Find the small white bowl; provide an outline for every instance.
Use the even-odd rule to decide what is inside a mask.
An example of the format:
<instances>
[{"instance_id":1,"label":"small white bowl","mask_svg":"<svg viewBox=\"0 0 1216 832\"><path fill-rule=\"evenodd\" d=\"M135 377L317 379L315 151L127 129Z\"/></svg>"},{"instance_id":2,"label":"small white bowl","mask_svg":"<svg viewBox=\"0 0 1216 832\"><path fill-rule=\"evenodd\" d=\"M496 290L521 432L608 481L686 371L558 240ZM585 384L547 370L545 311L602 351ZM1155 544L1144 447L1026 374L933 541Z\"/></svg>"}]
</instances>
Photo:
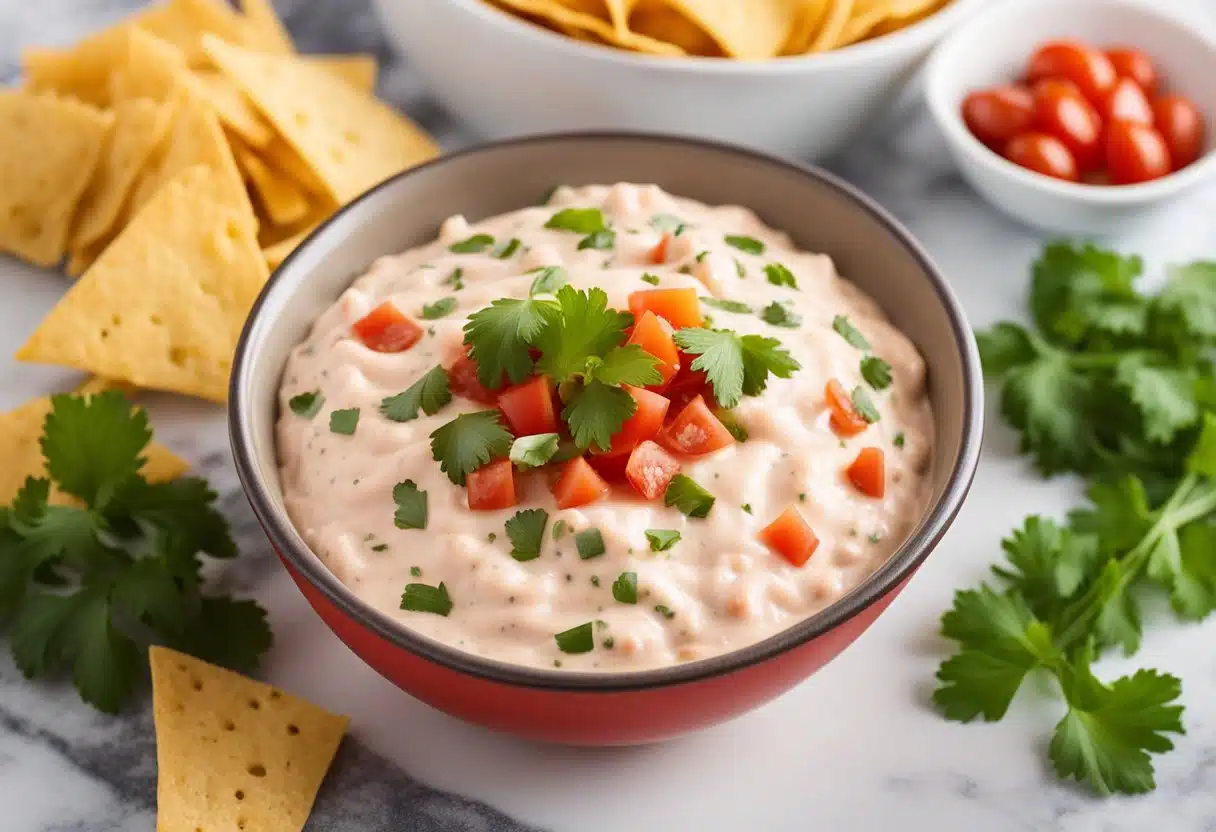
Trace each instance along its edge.
<instances>
[{"instance_id":1,"label":"small white bowl","mask_svg":"<svg viewBox=\"0 0 1216 832\"><path fill-rule=\"evenodd\" d=\"M994 206L1031 225L1059 234L1110 235L1126 232L1166 202L1186 192L1216 173L1216 42L1190 25L1146 4L1121 0L1006 0L975 15L940 42L927 64L925 83L928 104L965 179ZM1143 49L1153 60L1168 89L1189 97L1203 115L1207 126L1205 155L1184 169L1152 182L1127 186L1084 185L1052 179L1017 166L986 147L969 132L962 119L961 105L968 92L1011 82L1022 74L1032 51L1046 40L1074 38L1098 47L1128 45Z\"/></svg>"},{"instance_id":2,"label":"small white bowl","mask_svg":"<svg viewBox=\"0 0 1216 832\"><path fill-rule=\"evenodd\" d=\"M374 0L387 31L442 104L487 140L535 134L591 130L632 130L709 138L818 161L840 150L885 112L946 30L970 10L983 6L988 0L955 0L924 20L903 30L836 51L760 62L694 57L654 57L578 41L510 16L482 0Z\"/></svg>"}]
</instances>

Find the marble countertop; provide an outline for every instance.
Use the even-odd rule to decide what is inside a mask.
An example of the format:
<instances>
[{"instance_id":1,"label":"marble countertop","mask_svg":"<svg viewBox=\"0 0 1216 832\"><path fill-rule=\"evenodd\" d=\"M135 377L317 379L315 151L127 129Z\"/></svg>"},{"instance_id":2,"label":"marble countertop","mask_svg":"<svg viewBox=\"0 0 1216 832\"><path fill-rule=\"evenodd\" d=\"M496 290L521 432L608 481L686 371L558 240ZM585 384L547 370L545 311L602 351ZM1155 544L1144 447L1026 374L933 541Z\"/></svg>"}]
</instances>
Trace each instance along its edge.
<instances>
[{"instance_id":1,"label":"marble countertop","mask_svg":"<svg viewBox=\"0 0 1216 832\"><path fill-rule=\"evenodd\" d=\"M535 828L589 832L668 830L985 830L1216 830L1216 619L1197 626L1149 626L1139 661L1183 678L1187 731L1175 752L1157 759L1158 791L1146 797L1098 800L1056 781L1046 769L1045 748L1058 703L1027 688L1000 724L963 726L945 722L926 705L934 671L946 648L935 629L955 587L978 582L998 552L998 540L1028 513L1058 513L1077 496L1076 482L1037 480L991 409L984 458L970 499L951 531L906 591L860 641L824 671L778 700L736 721L678 741L647 748L587 751L535 746L460 723L404 695L360 662L318 621L270 553L236 483L219 408L169 397L149 396L159 438L192 461L219 491L246 557L222 579L236 589L256 595L269 609L277 640L264 669L267 679L353 718L349 736L319 798L309 830L384 830L498 832ZM155 825L155 757L148 701L118 718L106 718L79 703L69 685L26 683L3 650L0 661L0 828L14 832L149 830ZM922 107L915 101L833 166L903 219L944 268L976 326L1022 313L1029 264L1044 239L987 207L961 182ZM403 107L450 149L473 141L431 101L385 41L365 0L278 2L305 51L372 51L384 62L379 92ZM16 78L16 53L22 44L67 42L141 4L136 0L0 1L0 85ZM1150 266L1216 256L1216 186L1166 210L1135 234L1109 242L1144 255ZM62 280L0 257L0 353L14 351L64 289ZM0 409L70 383L69 375L8 362L1 370ZM1216 32L1216 14L1208 0L1156 0L1173 7ZM1111 659L1098 666L1102 676L1123 672L1131 663Z\"/></svg>"}]
</instances>

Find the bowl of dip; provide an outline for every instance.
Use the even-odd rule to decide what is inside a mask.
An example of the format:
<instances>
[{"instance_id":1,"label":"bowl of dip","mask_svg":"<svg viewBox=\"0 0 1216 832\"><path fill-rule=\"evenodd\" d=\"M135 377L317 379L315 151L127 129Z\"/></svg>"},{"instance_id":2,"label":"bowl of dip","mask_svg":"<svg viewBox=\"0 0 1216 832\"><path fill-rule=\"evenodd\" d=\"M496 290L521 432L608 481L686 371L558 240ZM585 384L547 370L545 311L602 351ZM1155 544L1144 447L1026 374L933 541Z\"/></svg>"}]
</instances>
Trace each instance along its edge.
<instances>
[{"instance_id":1,"label":"bowl of dip","mask_svg":"<svg viewBox=\"0 0 1216 832\"><path fill-rule=\"evenodd\" d=\"M571 134L506 141L443 157L390 179L341 210L293 253L273 275L246 323L231 376L230 432L238 473L255 512L291 577L326 624L368 664L411 695L462 719L529 738L580 745L635 744L673 737L742 714L789 689L841 652L882 613L941 539L963 502L977 464L982 430L982 383L977 351L959 303L927 255L898 223L861 193L825 172L715 142L633 134Z\"/></svg>"}]
</instances>

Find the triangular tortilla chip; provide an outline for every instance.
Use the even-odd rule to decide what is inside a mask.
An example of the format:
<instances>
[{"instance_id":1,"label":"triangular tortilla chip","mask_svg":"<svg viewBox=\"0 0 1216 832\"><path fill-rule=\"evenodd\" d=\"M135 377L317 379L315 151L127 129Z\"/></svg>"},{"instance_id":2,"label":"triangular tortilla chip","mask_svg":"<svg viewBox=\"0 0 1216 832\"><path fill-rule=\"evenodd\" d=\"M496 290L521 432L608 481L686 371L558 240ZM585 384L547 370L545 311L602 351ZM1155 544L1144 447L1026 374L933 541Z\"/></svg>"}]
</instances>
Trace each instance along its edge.
<instances>
[{"instance_id":1,"label":"triangular tortilla chip","mask_svg":"<svg viewBox=\"0 0 1216 832\"><path fill-rule=\"evenodd\" d=\"M186 171L159 191L51 311L16 355L17 360L65 365L144 388L174 391L224 403L235 344L249 311L268 274L265 262L243 212L208 196L222 192L214 172L199 165Z\"/></svg>"},{"instance_id":2,"label":"triangular tortilla chip","mask_svg":"<svg viewBox=\"0 0 1216 832\"><path fill-rule=\"evenodd\" d=\"M200 830L246 830L250 832L299 832L306 823L317 794L350 721L283 691L166 648L153 646L149 651L153 689L153 708L157 750L157 832L196 832Z\"/></svg>"},{"instance_id":3,"label":"triangular tortilla chip","mask_svg":"<svg viewBox=\"0 0 1216 832\"><path fill-rule=\"evenodd\" d=\"M299 244L315 229L315 225L298 232L290 237L284 239L264 248L262 253L270 270L276 269Z\"/></svg>"},{"instance_id":4,"label":"triangular tortilla chip","mask_svg":"<svg viewBox=\"0 0 1216 832\"><path fill-rule=\"evenodd\" d=\"M224 0L169 0L165 3L155 4L129 21L180 49L191 66L202 67L209 63L202 49L201 40L204 35L209 33L225 41L237 44L245 43L248 36L247 22Z\"/></svg>"},{"instance_id":5,"label":"triangular tortilla chip","mask_svg":"<svg viewBox=\"0 0 1216 832\"><path fill-rule=\"evenodd\" d=\"M267 146L259 151L259 155L262 160L313 195L319 197L332 204L336 205L326 186L299 156L294 149L283 140L281 136L276 136Z\"/></svg>"},{"instance_id":6,"label":"triangular tortilla chip","mask_svg":"<svg viewBox=\"0 0 1216 832\"><path fill-rule=\"evenodd\" d=\"M212 106L225 128L236 134L248 145L258 148L264 147L274 136L274 131L232 82L227 77L212 69L198 69L192 74L204 99Z\"/></svg>"},{"instance_id":7,"label":"triangular tortilla chip","mask_svg":"<svg viewBox=\"0 0 1216 832\"><path fill-rule=\"evenodd\" d=\"M666 0L666 4L695 23L713 38L728 56L746 60L761 60L776 57L787 40L806 0L752 0L746 4L734 0Z\"/></svg>"},{"instance_id":8,"label":"triangular tortilla chip","mask_svg":"<svg viewBox=\"0 0 1216 832\"><path fill-rule=\"evenodd\" d=\"M232 78L327 187L331 197L343 204L395 173L438 155L438 147L425 133L388 106L338 78L322 68L289 56L261 54L236 47L210 36L204 36L204 49L223 72Z\"/></svg>"},{"instance_id":9,"label":"triangular tortilla chip","mask_svg":"<svg viewBox=\"0 0 1216 832\"><path fill-rule=\"evenodd\" d=\"M375 89L377 71L377 63L375 57L371 55L354 54L348 55L334 54L336 55L309 55L304 60L321 67L359 89L369 93Z\"/></svg>"},{"instance_id":10,"label":"triangular tortilla chip","mask_svg":"<svg viewBox=\"0 0 1216 832\"><path fill-rule=\"evenodd\" d=\"M115 124L109 136L101 162L77 210L71 240L72 249L86 249L101 241L108 241L115 233L133 185L165 135L169 124L171 111L168 106L141 98L119 102L114 109Z\"/></svg>"},{"instance_id":11,"label":"triangular tortilla chip","mask_svg":"<svg viewBox=\"0 0 1216 832\"><path fill-rule=\"evenodd\" d=\"M304 192L289 179L272 170L248 149L234 145L233 152L239 167L253 188L266 215L274 225L282 226L294 224L304 218L310 212L310 204Z\"/></svg>"},{"instance_id":12,"label":"triangular tortilla chip","mask_svg":"<svg viewBox=\"0 0 1216 832\"><path fill-rule=\"evenodd\" d=\"M85 103L104 108L111 104L108 77L124 62L129 36L134 27L128 22L99 31L67 49L31 48L21 51L21 61L30 91L54 92L61 95L74 97Z\"/></svg>"},{"instance_id":13,"label":"triangular tortilla chip","mask_svg":"<svg viewBox=\"0 0 1216 832\"><path fill-rule=\"evenodd\" d=\"M619 32L610 21L554 0L498 0L499 3L526 15L535 15L548 23L580 30L590 33L603 42L612 43L647 54L674 56L685 55L683 44L676 41L661 40L651 36L651 29L646 29L647 35L631 31Z\"/></svg>"},{"instance_id":14,"label":"triangular tortilla chip","mask_svg":"<svg viewBox=\"0 0 1216 832\"><path fill-rule=\"evenodd\" d=\"M247 25L247 45L251 48L266 52L282 54L294 54L295 48L290 36L274 8L270 0L240 0L239 6L244 15Z\"/></svg>"},{"instance_id":15,"label":"triangular tortilla chip","mask_svg":"<svg viewBox=\"0 0 1216 832\"><path fill-rule=\"evenodd\" d=\"M146 98L160 102L168 101L187 71L186 60L182 52L171 44L140 29L131 30L127 41L125 58L108 79L111 103L134 98Z\"/></svg>"},{"instance_id":16,"label":"triangular tortilla chip","mask_svg":"<svg viewBox=\"0 0 1216 832\"><path fill-rule=\"evenodd\" d=\"M51 408L51 396L43 396L27 402L13 410L0 414L0 456L5 460L0 469L0 505L8 505L27 478L45 476L46 470L39 441L45 419ZM142 472L151 481L165 481L181 475L188 468L188 464L159 443L152 442L145 451L146 462ZM98 383L90 386L85 383L76 392L90 395L112 387L109 383ZM71 499L54 490L50 499L57 504L67 503Z\"/></svg>"},{"instance_id":17,"label":"triangular tortilla chip","mask_svg":"<svg viewBox=\"0 0 1216 832\"><path fill-rule=\"evenodd\" d=\"M0 252L9 252L40 266L56 265L65 252L73 216L98 164L113 118L85 104L48 93L0 90Z\"/></svg>"}]
</instances>

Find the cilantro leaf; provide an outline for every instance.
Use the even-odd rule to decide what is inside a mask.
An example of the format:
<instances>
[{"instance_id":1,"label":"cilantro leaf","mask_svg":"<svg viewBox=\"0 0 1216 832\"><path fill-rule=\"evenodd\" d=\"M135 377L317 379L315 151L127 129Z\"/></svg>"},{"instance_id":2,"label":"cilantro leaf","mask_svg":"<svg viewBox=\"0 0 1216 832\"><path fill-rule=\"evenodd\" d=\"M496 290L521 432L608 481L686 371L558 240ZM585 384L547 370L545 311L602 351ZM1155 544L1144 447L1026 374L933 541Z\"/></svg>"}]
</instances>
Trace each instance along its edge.
<instances>
[{"instance_id":1,"label":"cilantro leaf","mask_svg":"<svg viewBox=\"0 0 1216 832\"><path fill-rule=\"evenodd\" d=\"M559 266L551 266L547 267L540 267L527 273L536 275L530 287L529 295L534 296L540 294L553 294L566 284L568 277L565 269Z\"/></svg>"},{"instance_id":2,"label":"cilantro leaf","mask_svg":"<svg viewBox=\"0 0 1216 832\"><path fill-rule=\"evenodd\" d=\"M649 220L649 225L656 230L672 232L674 236L679 236L685 228L685 224L680 217L666 213L655 213Z\"/></svg>"},{"instance_id":3,"label":"cilantro leaf","mask_svg":"<svg viewBox=\"0 0 1216 832\"><path fill-rule=\"evenodd\" d=\"M833 320L832 325L832 329L851 345L862 350L870 350L870 344L863 334L850 322L846 315L836 315Z\"/></svg>"},{"instance_id":4,"label":"cilantro leaf","mask_svg":"<svg viewBox=\"0 0 1216 832\"><path fill-rule=\"evenodd\" d=\"M424 304L421 311L421 318L428 320L433 320L445 317L455 310L457 303L456 298L449 296L440 299L432 304Z\"/></svg>"},{"instance_id":5,"label":"cilantro leaf","mask_svg":"<svg viewBox=\"0 0 1216 832\"><path fill-rule=\"evenodd\" d=\"M134 688L141 658L140 652L133 640L113 625L109 602L102 593L89 594L84 603L76 607L72 615L65 623L63 638L65 652L71 654L73 682L82 699L104 713L115 714Z\"/></svg>"},{"instance_id":6,"label":"cilantro leaf","mask_svg":"<svg viewBox=\"0 0 1216 832\"><path fill-rule=\"evenodd\" d=\"M795 289L798 289L796 278L788 268L782 264L773 262L765 265L764 272L769 283L778 286L783 286Z\"/></svg>"},{"instance_id":7,"label":"cilantro leaf","mask_svg":"<svg viewBox=\"0 0 1216 832\"><path fill-rule=\"evenodd\" d=\"M1112 559L1107 561L1095 583L1094 598L1086 600L1087 606L1097 611L1092 621L1092 638L1099 647L1121 646L1125 654L1130 656L1138 650L1142 639L1142 621L1138 602L1135 596L1129 592L1130 584L1127 573L1120 561Z\"/></svg>"},{"instance_id":8,"label":"cilantro leaf","mask_svg":"<svg viewBox=\"0 0 1216 832\"><path fill-rule=\"evenodd\" d=\"M698 328L684 328L675 333L674 339L683 350L697 356L691 364L691 369L704 371L712 386L715 398L720 406L728 409L737 405L742 395L758 395L765 389L769 373L786 379L801 366L781 346L778 340L756 335L739 336L730 330L714 330Z\"/></svg>"},{"instance_id":9,"label":"cilantro leaf","mask_svg":"<svg viewBox=\"0 0 1216 832\"><path fill-rule=\"evenodd\" d=\"M880 420L881 416L868 392L862 386L856 386L852 392L851 399L854 408L857 412L867 423L872 424Z\"/></svg>"},{"instance_id":10,"label":"cilantro leaf","mask_svg":"<svg viewBox=\"0 0 1216 832\"><path fill-rule=\"evenodd\" d=\"M305 392L298 394L290 399L288 403L293 413L305 419L311 419L319 412L325 401L324 396L318 391Z\"/></svg>"},{"instance_id":11,"label":"cilantro leaf","mask_svg":"<svg viewBox=\"0 0 1216 832\"><path fill-rule=\"evenodd\" d=\"M516 253L521 246L521 242L519 238L513 237L498 249L493 252L493 256L498 259L508 259Z\"/></svg>"},{"instance_id":12,"label":"cilantro leaf","mask_svg":"<svg viewBox=\"0 0 1216 832\"><path fill-rule=\"evenodd\" d=\"M543 543L545 530L549 519L548 513L542 509L520 510L505 522L505 530L512 544L511 556L518 561L527 561L539 557Z\"/></svg>"},{"instance_id":13,"label":"cilantro leaf","mask_svg":"<svg viewBox=\"0 0 1216 832\"><path fill-rule=\"evenodd\" d=\"M591 378L613 386L625 384L636 386L644 386L657 384L663 379L658 369L658 359L636 344L631 344L613 348L595 365L589 374Z\"/></svg>"},{"instance_id":14,"label":"cilantro leaf","mask_svg":"<svg viewBox=\"0 0 1216 832\"><path fill-rule=\"evenodd\" d=\"M1112 556L1132 548L1142 539L1152 524L1151 512L1142 481L1129 476L1096 482L1087 489L1086 495L1090 502L1090 506L1073 510L1069 516L1070 524L1074 531L1095 536L1104 555Z\"/></svg>"},{"instance_id":15,"label":"cilantro leaf","mask_svg":"<svg viewBox=\"0 0 1216 832\"><path fill-rule=\"evenodd\" d=\"M792 310L788 304L775 301L766 306L759 315L765 322L771 325L786 328L798 328L802 322L802 318Z\"/></svg>"},{"instance_id":16,"label":"cilantro leaf","mask_svg":"<svg viewBox=\"0 0 1216 832\"><path fill-rule=\"evenodd\" d=\"M450 245L448 250L454 253L465 254L481 253L488 249L494 245L494 238L490 235L482 233L478 233L462 241Z\"/></svg>"},{"instance_id":17,"label":"cilantro leaf","mask_svg":"<svg viewBox=\"0 0 1216 832\"><path fill-rule=\"evenodd\" d=\"M1169 563L1170 574L1158 578L1169 587L1171 605L1181 619L1194 621L1202 620L1216 610L1216 559L1211 556L1216 550L1216 527L1209 523L1193 523L1184 527L1177 536L1177 558Z\"/></svg>"},{"instance_id":18,"label":"cilantro leaf","mask_svg":"<svg viewBox=\"0 0 1216 832\"><path fill-rule=\"evenodd\" d=\"M681 539L681 533L676 530L650 529L645 531L645 535L650 545L650 550L656 552L667 551Z\"/></svg>"},{"instance_id":19,"label":"cilantro leaf","mask_svg":"<svg viewBox=\"0 0 1216 832\"><path fill-rule=\"evenodd\" d=\"M112 528L121 528L123 524L118 512L125 514L127 521L151 535L158 550L182 560L201 552L215 558L230 559L237 556L238 552L227 519L213 506L218 496L202 478L182 477L170 481L151 483L139 479L129 483L120 493L106 515Z\"/></svg>"},{"instance_id":20,"label":"cilantro leaf","mask_svg":"<svg viewBox=\"0 0 1216 832\"><path fill-rule=\"evenodd\" d=\"M537 365L539 372L560 383L585 373L589 359L600 357L624 341L624 330L632 320L632 315L608 308L608 297L602 289L593 288L585 292L566 285L556 293L560 315L554 318L554 325L546 327L535 342L542 354Z\"/></svg>"},{"instance_id":21,"label":"cilantro leaf","mask_svg":"<svg viewBox=\"0 0 1216 832\"><path fill-rule=\"evenodd\" d=\"M68 622L81 606L81 597L76 595L53 595L45 593L32 593L23 602L12 624L10 638L13 655L16 664L26 678L42 677L57 667L63 657Z\"/></svg>"},{"instance_id":22,"label":"cilantro leaf","mask_svg":"<svg viewBox=\"0 0 1216 832\"><path fill-rule=\"evenodd\" d=\"M436 587L420 583L413 583L407 584L403 592L400 606L401 610L430 613L446 617L454 606L444 583L441 583Z\"/></svg>"},{"instance_id":23,"label":"cilantro leaf","mask_svg":"<svg viewBox=\"0 0 1216 832\"><path fill-rule=\"evenodd\" d=\"M712 297L703 296L698 299L706 305L714 308L733 313L742 314L750 314L754 311L748 304L737 301Z\"/></svg>"},{"instance_id":24,"label":"cilantro leaf","mask_svg":"<svg viewBox=\"0 0 1216 832\"><path fill-rule=\"evenodd\" d=\"M1001 542L1008 565L994 566L992 571L1021 595L1035 615L1045 620L1053 620L1062 608L1092 576L1098 561L1099 553L1094 535L1079 534L1050 520L1035 515L1026 518L1023 526Z\"/></svg>"},{"instance_id":25,"label":"cilantro leaf","mask_svg":"<svg viewBox=\"0 0 1216 832\"><path fill-rule=\"evenodd\" d=\"M863 379L874 389L880 391L889 387L892 381L892 369L890 364L881 358L874 356L866 356L861 360L860 369Z\"/></svg>"},{"instance_id":26,"label":"cilantro leaf","mask_svg":"<svg viewBox=\"0 0 1216 832\"><path fill-rule=\"evenodd\" d=\"M437 365L426 373L403 392L383 399L379 407L380 413L387 419L397 422L407 422L417 418L420 410L427 415L434 415L451 401L452 395L450 391L448 374L443 367Z\"/></svg>"},{"instance_id":27,"label":"cilantro leaf","mask_svg":"<svg viewBox=\"0 0 1216 832\"><path fill-rule=\"evenodd\" d=\"M1180 332L1184 338L1216 339L1216 262L1197 262L1188 265L1171 267L1166 272L1168 281L1156 299L1155 306L1161 328Z\"/></svg>"},{"instance_id":28,"label":"cilantro leaf","mask_svg":"<svg viewBox=\"0 0 1216 832\"><path fill-rule=\"evenodd\" d=\"M638 597L636 572L622 572L612 585L612 595L617 602L625 604L636 604Z\"/></svg>"},{"instance_id":29,"label":"cilantro leaf","mask_svg":"<svg viewBox=\"0 0 1216 832\"><path fill-rule=\"evenodd\" d=\"M51 409L46 418L40 443L49 476L61 490L94 506L103 506L123 482L140 470L146 460L141 454L151 440L152 433L145 413L132 405L119 391L108 391L87 397L62 394L51 397Z\"/></svg>"},{"instance_id":30,"label":"cilantro leaf","mask_svg":"<svg viewBox=\"0 0 1216 832\"><path fill-rule=\"evenodd\" d=\"M1142 416L1145 436L1150 440L1161 443L1169 442L1177 433L1195 424L1200 417L1200 408L1196 399L1195 380L1187 370L1152 365L1140 354L1132 353L1121 357L1115 367L1114 382L1126 391Z\"/></svg>"},{"instance_id":31,"label":"cilantro leaf","mask_svg":"<svg viewBox=\"0 0 1216 832\"><path fill-rule=\"evenodd\" d=\"M1147 306L1135 290L1135 282L1143 270L1140 257L1126 257L1088 245L1077 247L1064 243L1054 243L1047 246L1034 265L1030 303L1035 322L1047 339L1058 344L1079 345L1096 331L1112 331L1136 333L1143 331Z\"/></svg>"},{"instance_id":32,"label":"cilantro leaf","mask_svg":"<svg viewBox=\"0 0 1216 832\"><path fill-rule=\"evenodd\" d=\"M394 486L392 494L396 509L394 515L394 525L400 529L426 529L428 520L428 496L426 491L420 491L413 480L407 479Z\"/></svg>"},{"instance_id":33,"label":"cilantro leaf","mask_svg":"<svg viewBox=\"0 0 1216 832\"><path fill-rule=\"evenodd\" d=\"M575 534L574 538L577 552L581 560L589 560L603 555L607 550L601 532L596 528L588 528Z\"/></svg>"},{"instance_id":34,"label":"cilantro leaf","mask_svg":"<svg viewBox=\"0 0 1216 832\"><path fill-rule=\"evenodd\" d=\"M637 405L632 396L620 387L612 387L598 380L592 380L582 388L562 411L562 417L567 422L576 445L582 449L596 447L605 452L610 448L612 436L619 431L626 420L635 412Z\"/></svg>"},{"instance_id":35,"label":"cilantro leaf","mask_svg":"<svg viewBox=\"0 0 1216 832\"><path fill-rule=\"evenodd\" d=\"M511 462L521 469L526 469L540 467L550 462L557 453L561 439L557 433L548 433L517 437L514 441L509 454Z\"/></svg>"},{"instance_id":36,"label":"cilantro leaf","mask_svg":"<svg viewBox=\"0 0 1216 832\"><path fill-rule=\"evenodd\" d=\"M616 236L615 232L609 229L605 229L589 234L580 241L577 247L578 250L610 250L614 249Z\"/></svg>"},{"instance_id":37,"label":"cilantro leaf","mask_svg":"<svg viewBox=\"0 0 1216 832\"><path fill-rule=\"evenodd\" d=\"M1094 425L1088 414L1092 386L1089 378L1075 372L1063 356L1052 355L1018 367L1008 375L1001 393L1000 406L1002 417L1021 433L1019 450L1034 455L1036 465L1045 476L1068 470L1085 470L1091 461L1095 442Z\"/></svg>"},{"instance_id":38,"label":"cilantro leaf","mask_svg":"<svg viewBox=\"0 0 1216 832\"><path fill-rule=\"evenodd\" d=\"M723 240L726 244L746 253L756 255L762 255L765 250L765 246L762 242L751 237L740 235L726 235Z\"/></svg>"},{"instance_id":39,"label":"cilantro leaf","mask_svg":"<svg viewBox=\"0 0 1216 832\"><path fill-rule=\"evenodd\" d=\"M348 436L353 435L356 431L360 416L360 411L358 407L334 410L330 412L329 427L331 433Z\"/></svg>"},{"instance_id":40,"label":"cilantro leaf","mask_svg":"<svg viewBox=\"0 0 1216 832\"><path fill-rule=\"evenodd\" d=\"M592 622L587 622L554 635L558 649L562 652L569 654L579 654L589 652L594 649L594 635Z\"/></svg>"},{"instance_id":41,"label":"cilantro leaf","mask_svg":"<svg viewBox=\"0 0 1216 832\"><path fill-rule=\"evenodd\" d=\"M1197 439L1185 462L1188 471L1216 480L1216 413L1209 411L1203 412L1201 428Z\"/></svg>"},{"instance_id":42,"label":"cilantro leaf","mask_svg":"<svg viewBox=\"0 0 1216 832\"><path fill-rule=\"evenodd\" d=\"M430 433L432 456L440 465L441 469L455 485L464 486L466 475L495 459L508 454L512 443L512 436L501 423L501 414L496 409L462 414Z\"/></svg>"},{"instance_id":43,"label":"cilantro leaf","mask_svg":"<svg viewBox=\"0 0 1216 832\"><path fill-rule=\"evenodd\" d=\"M180 610L187 600L173 573L173 568L166 557L148 556L135 561L128 570L115 581L111 595L111 602L115 608L136 621L146 622L166 633L180 634L188 622L180 614Z\"/></svg>"},{"instance_id":44,"label":"cilantro leaf","mask_svg":"<svg viewBox=\"0 0 1216 832\"><path fill-rule=\"evenodd\" d=\"M593 234L607 228L602 212L596 208L579 209L569 208L560 211L551 216L544 226L545 228L568 231L583 234Z\"/></svg>"},{"instance_id":45,"label":"cilantro leaf","mask_svg":"<svg viewBox=\"0 0 1216 832\"><path fill-rule=\"evenodd\" d=\"M713 495L689 477L683 474L677 474L670 483L664 494L664 505L673 506L682 513L689 517L696 518L703 518L708 515L715 501Z\"/></svg>"},{"instance_id":46,"label":"cilantro leaf","mask_svg":"<svg viewBox=\"0 0 1216 832\"><path fill-rule=\"evenodd\" d=\"M185 640L175 645L204 660L224 666L240 672L248 672L256 669L261 655L273 645L273 636L267 620L266 611L254 601L217 596L200 598L196 617Z\"/></svg>"},{"instance_id":47,"label":"cilantro leaf","mask_svg":"<svg viewBox=\"0 0 1216 832\"><path fill-rule=\"evenodd\" d=\"M975 337L981 356L983 369L986 376L993 379L999 379L1011 370L1034 361L1040 355L1031 336L1024 327L1008 322L1001 322L988 329L975 332Z\"/></svg>"},{"instance_id":48,"label":"cilantro leaf","mask_svg":"<svg viewBox=\"0 0 1216 832\"><path fill-rule=\"evenodd\" d=\"M470 347L469 355L477 363L479 383L491 390L501 386L504 373L512 383L520 383L532 373L533 363L529 350L555 313L551 304L533 299L501 298L471 315L464 327L464 343Z\"/></svg>"},{"instance_id":49,"label":"cilantro leaf","mask_svg":"<svg viewBox=\"0 0 1216 832\"><path fill-rule=\"evenodd\" d=\"M660 282L660 278L653 274L645 273L639 278L644 282L654 286L658 286Z\"/></svg>"}]
</instances>

